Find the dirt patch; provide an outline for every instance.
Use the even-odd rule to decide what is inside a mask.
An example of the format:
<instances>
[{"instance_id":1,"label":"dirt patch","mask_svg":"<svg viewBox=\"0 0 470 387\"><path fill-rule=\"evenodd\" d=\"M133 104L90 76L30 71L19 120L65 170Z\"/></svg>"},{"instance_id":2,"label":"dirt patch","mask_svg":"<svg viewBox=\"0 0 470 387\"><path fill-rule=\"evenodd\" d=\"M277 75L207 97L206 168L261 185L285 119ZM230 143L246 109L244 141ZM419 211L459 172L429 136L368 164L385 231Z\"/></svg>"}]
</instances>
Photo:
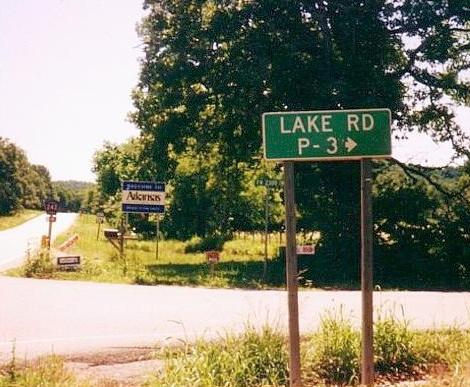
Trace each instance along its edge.
<instances>
[{"instance_id":1,"label":"dirt patch","mask_svg":"<svg viewBox=\"0 0 470 387\"><path fill-rule=\"evenodd\" d=\"M163 365L162 361L155 358L155 348L143 348L118 348L104 352L92 353L86 353L71 355L64 358L66 367L76 375L80 379L87 380L102 385L117 387L141 386L152 373L161 372Z\"/></svg>"}]
</instances>

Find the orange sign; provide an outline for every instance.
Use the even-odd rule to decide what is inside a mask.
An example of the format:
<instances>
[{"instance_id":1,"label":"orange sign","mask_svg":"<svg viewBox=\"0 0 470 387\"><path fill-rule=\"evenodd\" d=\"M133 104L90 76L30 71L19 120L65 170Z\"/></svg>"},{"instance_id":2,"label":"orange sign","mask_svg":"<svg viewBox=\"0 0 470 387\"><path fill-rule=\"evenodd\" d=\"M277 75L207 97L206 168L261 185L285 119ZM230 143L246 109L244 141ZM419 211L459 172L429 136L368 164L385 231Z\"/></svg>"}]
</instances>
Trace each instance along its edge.
<instances>
[{"instance_id":1,"label":"orange sign","mask_svg":"<svg viewBox=\"0 0 470 387\"><path fill-rule=\"evenodd\" d=\"M215 263L219 262L220 257L220 253L218 251L212 250L213 251L209 251L205 252L206 257L208 262L211 263Z\"/></svg>"}]
</instances>

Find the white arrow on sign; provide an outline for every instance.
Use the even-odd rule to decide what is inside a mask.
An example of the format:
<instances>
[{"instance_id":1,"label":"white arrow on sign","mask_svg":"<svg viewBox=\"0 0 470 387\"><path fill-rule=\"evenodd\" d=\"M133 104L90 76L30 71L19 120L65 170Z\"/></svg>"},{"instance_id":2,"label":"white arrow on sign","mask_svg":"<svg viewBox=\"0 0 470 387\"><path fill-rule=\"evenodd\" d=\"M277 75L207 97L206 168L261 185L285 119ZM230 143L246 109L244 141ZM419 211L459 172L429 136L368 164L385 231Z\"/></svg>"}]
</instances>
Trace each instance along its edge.
<instances>
[{"instance_id":1,"label":"white arrow on sign","mask_svg":"<svg viewBox=\"0 0 470 387\"><path fill-rule=\"evenodd\" d=\"M348 153L352 151L357 145L357 143L352 139L348 137L345 143L345 147L346 147Z\"/></svg>"}]
</instances>

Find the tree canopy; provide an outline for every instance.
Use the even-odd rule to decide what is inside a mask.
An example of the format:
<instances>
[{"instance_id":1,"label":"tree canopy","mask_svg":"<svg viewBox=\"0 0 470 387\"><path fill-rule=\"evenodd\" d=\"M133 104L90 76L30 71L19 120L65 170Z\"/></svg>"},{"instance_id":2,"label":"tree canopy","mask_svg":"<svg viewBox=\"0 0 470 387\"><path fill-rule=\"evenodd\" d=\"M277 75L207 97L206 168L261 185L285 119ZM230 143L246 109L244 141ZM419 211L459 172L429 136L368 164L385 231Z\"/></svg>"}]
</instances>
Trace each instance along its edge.
<instances>
[{"instance_id":1,"label":"tree canopy","mask_svg":"<svg viewBox=\"0 0 470 387\"><path fill-rule=\"evenodd\" d=\"M455 123L449 99L468 105L470 80L465 72L470 66L469 9L465 1L422 2L417 0L393 1L362 1L354 0L305 1L270 0L256 1L146 0L143 6L149 11L139 27L145 50L139 83L134 93L135 111L131 118L150 139L148 144L158 172L164 176L173 171L176 166L171 154L184 152L188 139L196 138L201 151L212 143L218 143L225 157L238 160L248 160L259 152L261 143L260 116L265 111L388 107L392 110L396 129L425 131L438 140L452 140L457 152L466 154L466 136Z\"/></svg>"},{"instance_id":2,"label":"tree canopy","mask_svg":"<svg viewBox=\"0 0 470 387\"><path fill-rule=\"evenodd\" d=\"M46 167L39 165L30 164L24 151L8 140L0 137L0 215L6 215L11 214L22 208L35 209L42 208L44 200L53 194L50 175Z\"/></svg>"}]
</instances>

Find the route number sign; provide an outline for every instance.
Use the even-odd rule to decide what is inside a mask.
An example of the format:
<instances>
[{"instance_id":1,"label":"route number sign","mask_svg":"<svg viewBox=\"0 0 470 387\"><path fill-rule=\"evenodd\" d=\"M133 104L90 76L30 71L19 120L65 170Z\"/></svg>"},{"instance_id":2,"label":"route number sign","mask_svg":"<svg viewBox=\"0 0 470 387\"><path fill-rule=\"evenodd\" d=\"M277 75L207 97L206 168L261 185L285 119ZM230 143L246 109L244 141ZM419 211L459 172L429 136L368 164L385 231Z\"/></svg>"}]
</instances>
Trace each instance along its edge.
<instances>
[{"instance_id":1,"label":"route number sign","mask_svg":"<svg viewBox=\"0 0 470 387\"><path fill-rule=\"evenodd\" d=\"M59 203L55 200L50 199L46 200L44 204L45 208L45 212L49 215L56 215L58 208Z\"/></svg>"},{"instance_id":2,"label":"route number sign","mask_svg":"<svg viewBox=\"0 0 470 387\"><path fill-rule=\"evenodd\" d=\"M133 181L124 181L122 184L122 211L125 213L164 213L165 199L165 183L159 182Z\"/></svg>"},{"instance_id":3,"label":"route number sign","mask_svg":"<svg viewBox=\"0 0 470 387\"><path fill-rule=\"evenodd\" d=\"M376 158L391 157L391 113L389 109L364 109L361 110L307 111L293 112L274 112L264 113L262 117L264 157L269 160L287 161L318 160L351 160L365 158Z\"/></svg>"}]
</instances>

